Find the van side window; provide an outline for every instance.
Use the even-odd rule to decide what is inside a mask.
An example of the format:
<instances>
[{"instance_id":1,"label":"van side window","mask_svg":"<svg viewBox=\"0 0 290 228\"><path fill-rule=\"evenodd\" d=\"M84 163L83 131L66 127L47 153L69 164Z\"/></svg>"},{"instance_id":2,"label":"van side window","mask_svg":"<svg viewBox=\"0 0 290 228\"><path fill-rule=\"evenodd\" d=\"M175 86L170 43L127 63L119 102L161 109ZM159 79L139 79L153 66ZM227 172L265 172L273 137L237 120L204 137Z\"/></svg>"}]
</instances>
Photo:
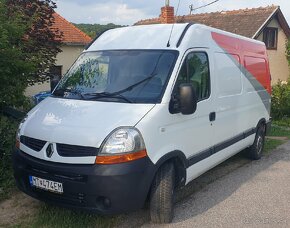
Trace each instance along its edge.
<instances>
[{"instance_id":1,"label":"van side window","mask_svg":"<svg viewBox=\"0 0 290 228\"><path fill-rule=\"evenodd\" d=\"M198 98L198 101L203 100L209 97L210 93L210 86L209 65L208 58L206 53L202 52L194 52L189 54L183 64L179 73L175 87L176 92L180 84L185 83L191 83L193 87L194 88Z\"/></svg>"}]
</instances>

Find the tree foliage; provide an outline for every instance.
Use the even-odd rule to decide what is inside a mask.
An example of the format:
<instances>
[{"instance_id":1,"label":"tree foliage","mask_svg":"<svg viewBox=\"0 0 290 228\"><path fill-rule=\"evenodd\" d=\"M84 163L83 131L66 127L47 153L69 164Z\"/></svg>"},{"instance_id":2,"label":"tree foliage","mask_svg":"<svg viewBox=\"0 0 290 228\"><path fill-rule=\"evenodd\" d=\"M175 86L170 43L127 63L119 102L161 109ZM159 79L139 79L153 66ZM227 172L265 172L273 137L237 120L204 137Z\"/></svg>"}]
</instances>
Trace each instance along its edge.
<instances>
[{"instance_id":1,"label":"tree foliage","mask_svg":"<svg viewBox=\"0 0 290 228\"><path fill-rule=\"evenodd\" d=\"M54 22L53 12L56 5L50 0L32 0L28 1L18 0L0 0L0 76L1 80L0 87L0 107L5 106L22 106L25 99L24 92L28 85L32 85L38 82L43 82L49 78L49 68L54 64L56 55L61 51L59 47L61 43L62 34L57 30L51 29Z\"/></svg>"},{"instance_id":2,"label":"tree foliage","mask_svg":"<svg viewBox=\"0 0 290 228\"><path fill-rule=\"evenodd\" d=\"M272 87L272 112L271 114L274 119L289 118L290 116L290 76L287 82L278 81L278 83Z\"/></svg>"},{"instance_id":3,"label":"tree foliage","mask_svg":"<svg viewBox=\"0 0 290 228\"><path fill-rule=\"evenodd\" d=\"M0 194L0 201L5 198L11 194L11 189L13 189L15 185L14 181L13 180L13 171L11 161L11 152L15 142L15 133L17 129L19 123L15 120L7 117L0 114L0 134L1 138L0 143Z\"/></svg>"},{"instance_id":4,"label":"tree foliage","mask_svg":"<svg viewBox=\"0 0 290 228\"><path fill-rule=\"evenodd\" d=\"M105 31L109 30L110 29L122 27L124 27L120 25L116 25L112 23L110 23L106 25L94 24L75 24L78 28L84 32L92 38L94 38L99 35Z\"/></svg>"}]
</instances>

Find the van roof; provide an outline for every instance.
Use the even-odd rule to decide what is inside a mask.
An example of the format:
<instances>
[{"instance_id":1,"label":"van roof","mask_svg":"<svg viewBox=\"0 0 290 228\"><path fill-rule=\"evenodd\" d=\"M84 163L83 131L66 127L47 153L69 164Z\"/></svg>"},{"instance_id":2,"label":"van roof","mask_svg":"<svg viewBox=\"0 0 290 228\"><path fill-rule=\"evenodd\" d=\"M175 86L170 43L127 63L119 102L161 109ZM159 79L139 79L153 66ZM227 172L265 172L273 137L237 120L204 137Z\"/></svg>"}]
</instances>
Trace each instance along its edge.
<instances>
[{"instance_id":1,"label":"van roof","mask_svg":"<svg viewBox=\"0 0 290 228\"><path fill-rule=\"evenodd\" d=\"M159 24L157 25L150 25L132 26L120 28L109 30L103 34L89 47L87 51L104 50L141 49L172 49L176 49L176 45L182 34L184 30L188 24L175 24L173 30L169 48L167 46L167 45L172 27L172 24Z\"/></svg>"},{"instance_id":2,"label":"van roof","mask_svg":"<svg viewBox=\"0 0 290 228\"><path fill-rule=\"evenodd\" d=\"M91 44L86 51L113 50L145 49L152 50L160 49L177 50L181 41L184 48L197 47L208 47L212 41L211 32L214 32L259 44L264 45L263 42L255 40L235 34L224 31L199 24L194 24L191 27L189 23L185 23L183 24L174 24L174 28L172 24L162 24L144 25L124 27L106 31ZM172 30L170 42L170 46L168 46L168 42ZM194 35L195 39L190 38Z\"/></svg>"}]
</instances>

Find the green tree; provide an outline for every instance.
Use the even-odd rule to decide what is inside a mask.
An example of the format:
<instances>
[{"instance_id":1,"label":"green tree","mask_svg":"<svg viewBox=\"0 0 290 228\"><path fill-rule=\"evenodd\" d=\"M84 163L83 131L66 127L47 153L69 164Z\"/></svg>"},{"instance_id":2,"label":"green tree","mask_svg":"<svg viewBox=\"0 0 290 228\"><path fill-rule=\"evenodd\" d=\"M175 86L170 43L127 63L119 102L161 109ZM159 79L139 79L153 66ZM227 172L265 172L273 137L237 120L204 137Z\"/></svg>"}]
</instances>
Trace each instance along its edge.
<instances>
[{"instance_id":1,"label":"green tree","mask_svg":"<svg viewBox=\"0 0 290 228\"><path fill-rule=\"evenodd\" d=\"M125 26L118 25L112 24L114 23L110 23L106 25L94 24L75 24L78 28L84 32L92 38L94 38L104 32L110 29L122 27L124 27Z\"/></svg>"},{"instance_id":2,"label":"green tree","mask_svg":"<svg viewBox=\"0 0 290 228\"><path fill-rule=\"evenodd\" d=\"M59 47L61 43L62 34L57 30L51 29L54 22L53 12L56 5L50 0L32 0L28 1L18 0L0 0L0 77L1 81L0 86L0 108L4 106L12 106L21 107L26 100L24 92L28 85L32 85L39 82L43 82L48 79L49 75L48 69L54 64L56 55L61 51Z\"/></svg>"}]
</instances>

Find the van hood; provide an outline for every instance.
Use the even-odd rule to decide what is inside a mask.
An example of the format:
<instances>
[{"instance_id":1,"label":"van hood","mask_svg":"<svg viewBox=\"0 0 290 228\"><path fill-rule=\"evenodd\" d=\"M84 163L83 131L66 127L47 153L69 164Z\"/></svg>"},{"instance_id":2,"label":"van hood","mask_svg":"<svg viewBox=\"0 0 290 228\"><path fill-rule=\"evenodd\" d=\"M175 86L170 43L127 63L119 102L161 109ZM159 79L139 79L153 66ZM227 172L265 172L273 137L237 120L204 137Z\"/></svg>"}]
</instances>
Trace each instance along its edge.
<instances>
[{"instance_id":1,"label":"van hood","mask_svg":"<svg viewBox=\"0 0 290 228\"><path fill-rule=\"evenodd\" d=\"M28 116L21 129L20 134L26 136L54 143L60 143L74 145L78 145L95 147L99 147L108 134L118 127L125 126L134 126L156 105L152 104L139 104L104 102L94 101L72 100L48 97L28 113Z\"/></svg>"}]
</instances>

